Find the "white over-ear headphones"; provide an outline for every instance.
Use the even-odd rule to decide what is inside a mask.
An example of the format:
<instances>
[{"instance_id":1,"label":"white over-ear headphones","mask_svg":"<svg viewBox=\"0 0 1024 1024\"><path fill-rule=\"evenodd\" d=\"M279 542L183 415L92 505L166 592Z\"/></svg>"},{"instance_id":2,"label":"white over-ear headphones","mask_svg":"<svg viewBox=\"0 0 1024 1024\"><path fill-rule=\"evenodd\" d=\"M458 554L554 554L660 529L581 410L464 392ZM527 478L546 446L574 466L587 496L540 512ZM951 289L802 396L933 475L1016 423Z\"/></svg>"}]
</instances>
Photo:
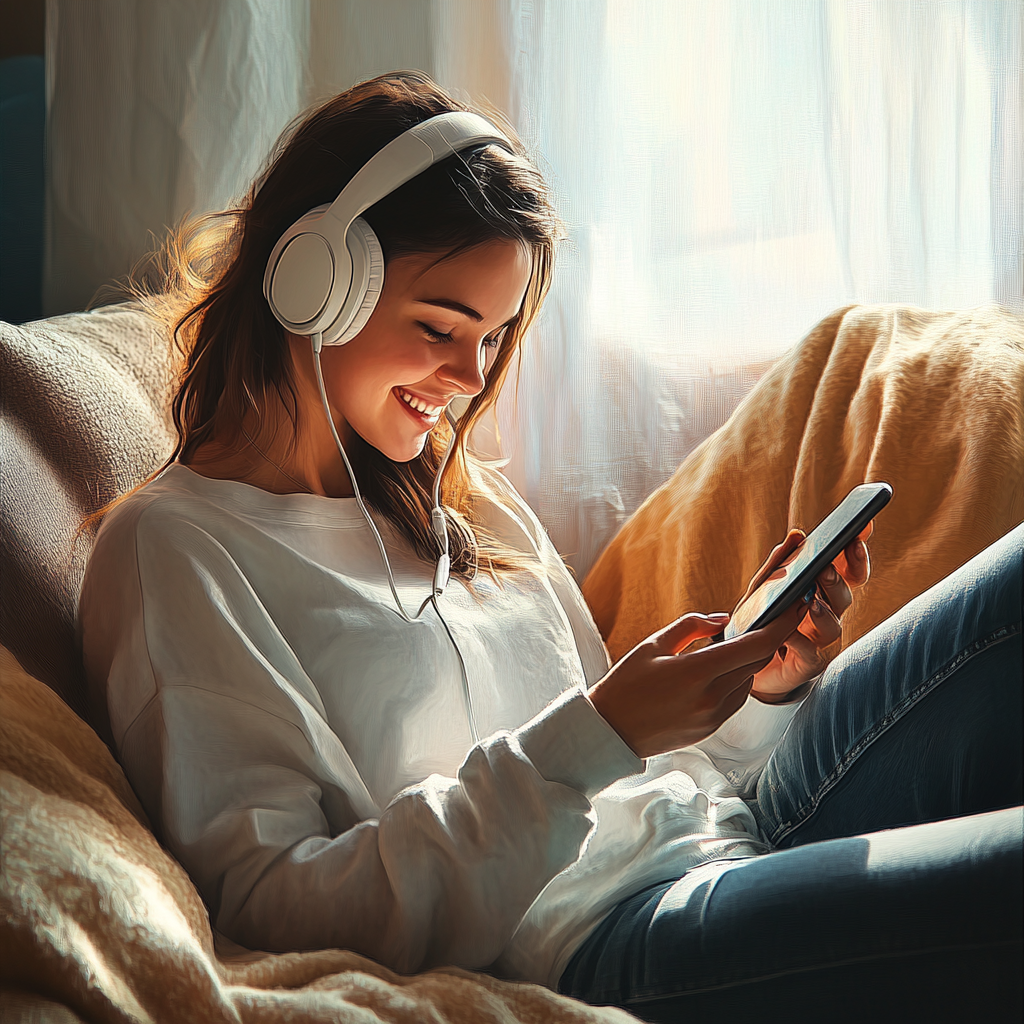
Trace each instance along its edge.
<instances>
[{"instance_id":1,"label":"white over-ear headphones","mask_svg":"<svg viewBox=\"0 0 1024 1024\"><path fill-rule=\"evenodd\" d=\"M354 338L363 328L374 309L384 282L384 264L381 246L371 227L359 214L437 162L467 148L492 142L514 152L511 141L485 118L467 111L436 115L411 128L382 148L357 172L333 202L310 210L286 230L273 248L264 276L264 294L276 318L292 333L311 336L320 335L322 345L341 345Z\"/></svg>"}]
</instances>

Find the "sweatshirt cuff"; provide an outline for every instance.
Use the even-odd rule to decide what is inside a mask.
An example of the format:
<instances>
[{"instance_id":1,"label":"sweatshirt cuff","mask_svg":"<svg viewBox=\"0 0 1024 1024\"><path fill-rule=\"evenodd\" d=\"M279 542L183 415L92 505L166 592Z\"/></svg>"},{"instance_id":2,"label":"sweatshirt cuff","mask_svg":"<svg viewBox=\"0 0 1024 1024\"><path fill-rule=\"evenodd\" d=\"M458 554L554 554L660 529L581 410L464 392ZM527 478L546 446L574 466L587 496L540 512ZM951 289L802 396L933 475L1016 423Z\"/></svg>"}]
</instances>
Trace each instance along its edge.
<instances>
[{"instance_id":1,"label":"sweatshirt cuff","mask_svg":"<svg viewBox=\"0 0 1024 1024\"><path fill-rule=\"evenodd\" d=\"M644 761L635 754L597 710L582 689L570 689L551 702L541 713L514 732L522 751L546 780L571 787L589 798L617 780L644 771Z\"/></svg>"},{"instance_id":2,"label":"sweatshirt cuff","mask_svg":"<svg viewBox=\"0 0 1024 1024\"><path fill-rule=\"evenodd\" d=\"M744 705L725 722L709 737L695 745L707 749L747 751L750 756L765 748L774 748L802 705L802 701L778 705L765 704L749 694Z\"/></svg>"}]
</instances>

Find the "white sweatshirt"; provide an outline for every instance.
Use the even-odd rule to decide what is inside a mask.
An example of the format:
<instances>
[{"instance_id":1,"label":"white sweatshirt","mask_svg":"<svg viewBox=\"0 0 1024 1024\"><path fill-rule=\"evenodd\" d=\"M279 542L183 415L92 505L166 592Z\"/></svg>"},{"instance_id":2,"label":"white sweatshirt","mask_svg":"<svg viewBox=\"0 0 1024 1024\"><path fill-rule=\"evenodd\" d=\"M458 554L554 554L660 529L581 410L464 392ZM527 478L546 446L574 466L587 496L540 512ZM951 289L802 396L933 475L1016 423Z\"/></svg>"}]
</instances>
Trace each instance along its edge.
<instances>
[{"instance_id":1,"label":"white sweatshirt","mask_svg":"<svg viewBox=\"0 0 1024 1024\"><path fill-rule=\"evenodd\" d=\"M578 588L533 513L499 472L487 467L483 481L513 503L515 514L489 501L488 523L509 545L539 557L548 578L519 573L500 588L481 573L478 600L454 577L438 603L468 668L467 694L453 645L432 606L412 625L398 615L375 542L353 499L273 494L239 482L212 480L175 464L107 515L84 579L80 619L87 674L105 698L117 753L159 836L195 880L218 930L243 946L272 950L344 947L406 973L451 963L554 986L575 949L617 901L710 859L756 855L766 850L744 799L796 710L751 700L707 741L642 763L593 707L583 690L608 671L608 655ZM434 569L378 517L400 596L411 614L427 600Z\"/></svg>"}]
</instances>

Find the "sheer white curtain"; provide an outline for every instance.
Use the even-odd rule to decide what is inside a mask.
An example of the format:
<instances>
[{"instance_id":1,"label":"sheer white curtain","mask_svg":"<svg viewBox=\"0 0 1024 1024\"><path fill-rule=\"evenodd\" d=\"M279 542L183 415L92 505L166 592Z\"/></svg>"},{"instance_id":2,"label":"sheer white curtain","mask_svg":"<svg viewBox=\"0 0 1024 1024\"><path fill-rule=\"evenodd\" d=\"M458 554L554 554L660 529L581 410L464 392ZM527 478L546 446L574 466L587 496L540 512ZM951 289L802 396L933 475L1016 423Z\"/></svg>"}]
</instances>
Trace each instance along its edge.
<instances>
[{"instance_id":1,"label":"sheer white curtain","mask_svg":"<svg viewBox=\"0 0 1024 1024\"><path fill-rule=\"evenodd\" d=\"M518 387L503 394L496 419L508 470L580 577L627 516L730 411L767 365L831 309L853 302L896 301L949 309L996 301L1024 311L1024 89L1021 63L1022 5L1017 2L558 0L222 0L216 3L50 0L50 139L48 310L78 308L104 279L124 271L147 237L184 211L221 207L248 182L276 133L307 103L391 67L421 67L470 100L488 100L510 114L551 179L570 232L547 308L528 342Z\"/></svg>"}]
</instances>

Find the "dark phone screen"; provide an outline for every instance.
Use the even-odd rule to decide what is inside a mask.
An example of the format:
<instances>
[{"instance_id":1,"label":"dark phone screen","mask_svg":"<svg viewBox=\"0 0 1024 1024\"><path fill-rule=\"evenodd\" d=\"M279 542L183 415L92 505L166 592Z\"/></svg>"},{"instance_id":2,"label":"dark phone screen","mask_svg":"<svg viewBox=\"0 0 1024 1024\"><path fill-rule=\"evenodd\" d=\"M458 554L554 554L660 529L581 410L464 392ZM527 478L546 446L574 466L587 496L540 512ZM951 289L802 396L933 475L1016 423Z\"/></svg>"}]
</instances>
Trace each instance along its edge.
<instances>
[{"instance_id":1,"label":"dark phone screen","mask_svg":"<svg viewBox=\"0 0 1024 1024\"><path fill-rule=\"evenodd\" d=\"M888 501L893 491L887 484L864 484L857 487L813 530L792 562L782 568L783 576L764 583L738 608L724 631L725 639L740 635L756 625L762 626L781 613L794 601L811 590L818 575L867 524ZM759 619L770 610L768 617L758 624Z\"/></svg>"}]
</instances>

